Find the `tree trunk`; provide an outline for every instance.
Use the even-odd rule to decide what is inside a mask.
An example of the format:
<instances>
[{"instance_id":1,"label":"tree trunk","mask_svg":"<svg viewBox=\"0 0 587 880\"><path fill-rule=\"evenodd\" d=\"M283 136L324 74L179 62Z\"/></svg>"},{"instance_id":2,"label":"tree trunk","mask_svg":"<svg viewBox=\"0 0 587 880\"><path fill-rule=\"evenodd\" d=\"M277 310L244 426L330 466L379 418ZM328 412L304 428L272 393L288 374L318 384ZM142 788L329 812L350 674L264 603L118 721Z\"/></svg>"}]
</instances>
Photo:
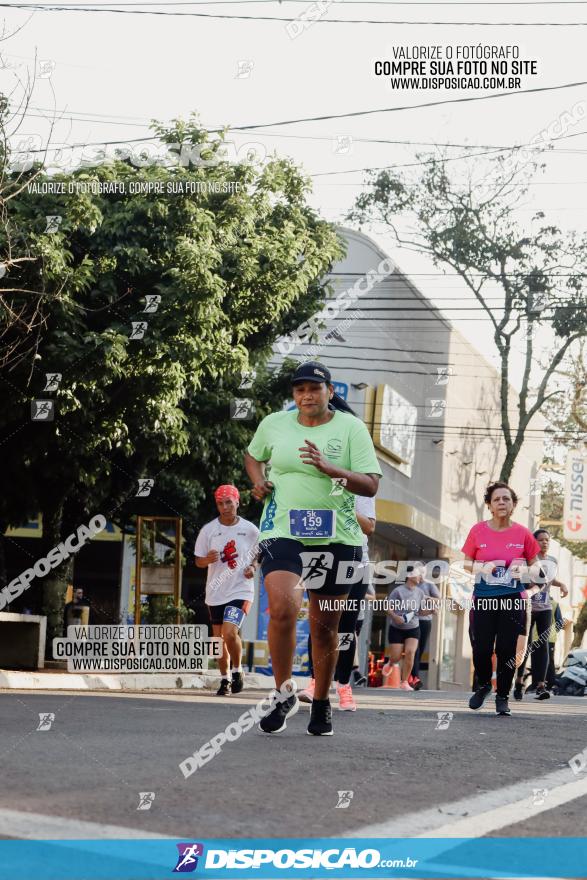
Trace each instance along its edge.
<instances>
[{"instance_id":1,"label":"tree trunk","mask_svg":"<svg viewBox=\"0 0 587 880\"><path fill-rule=\"evenodd\" d=\"M507 453L502 465L499 477L499 481L508 483L511 476L516 459L520 450L520 444L514 443Z\"/></svg>"},{"instance_id":2,"label":"tree trunk","mask_svg":"<svg viewBox=\"0 0 587 880\"><path fill-rule=\"evenodd\" d=\"M5 533L8 527L7 522L0 522L0 585L3 586L7 584L8 579L6 567L5 544Z\"/></svg>"},{"instance_id":3,"label":"tree trunk","mask_svg":"<svg viewBox=\"0 0 587 880\"><path fill-rule=\"evenodd\" d=\"M72 561L68 560L49 572L42 582L42 609L41 613L47 617L47 634L45 655L47 659L52 659L53 655L52 649L53 639L63 635L63 619L64 603L68 580L71 576L72 566ZM43 541L43 555L61 542L61 533L63 514L63 503L61 499L55 504L45 504L42 511Z\"/></svg>"},{"instance_id":4,"label":"tree trunk","mask_svg":"<svg viewBox=\"0 0 587 880\"><path fill-rule=\"evenodd\" d=\"M72 566L70 562L68 569L61 574L56 570L45 578L43 584L42 614L47 617L47 637L45 655L47 659L53 659L53 639L64 636L64 611L65 597L68 583L71 575Z\"/></svg>"}]
</instances>

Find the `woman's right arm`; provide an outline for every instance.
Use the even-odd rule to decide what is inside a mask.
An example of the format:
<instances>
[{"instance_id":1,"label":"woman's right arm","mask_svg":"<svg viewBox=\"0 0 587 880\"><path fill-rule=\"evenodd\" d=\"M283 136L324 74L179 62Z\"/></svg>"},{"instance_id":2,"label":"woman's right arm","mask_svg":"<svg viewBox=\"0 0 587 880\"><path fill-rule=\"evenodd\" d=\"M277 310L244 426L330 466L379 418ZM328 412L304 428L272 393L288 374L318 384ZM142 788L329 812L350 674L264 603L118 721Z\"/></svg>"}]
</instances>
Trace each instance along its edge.
<instances>
[{"instance_id":1,"label":"woman's right arm","mask_svg":"<svg viewBox=\"0 0 587 880\"><path fill-rule=\"evenodd\" d=\"M265 496L269 495L273 488L273 484L266 480L266 474L265 472L266 462L261 462L255 459L246 451L244 462L247 473L253 485L252 494L255 499L259 501L263 500Z\"/></svg>"},{"instance_id":2,"label":"woman's right arm","mask_svg":"<svg viewBox=\"0 0 587 880\"><path fill-rule=\"evenodd\" d=\"M469 556L465 556L465 560L463 564L463 567L465 571L469 573L473 573L473 566L474 560L473 558Z\"/></svg>"},{"instance_id":3,"label":"woman's right arm","mask_svg":"<svg viewBox=\"0 0 587 880\"><path fill-rule=\"evenodd\" d=\"M214 563L214 562L218 561L219 555L218 551L212 550L208 555L203 557L195 556L195 563L196 567L201 568L205 568L209 565Z\"/></svg>"}]
</instances>

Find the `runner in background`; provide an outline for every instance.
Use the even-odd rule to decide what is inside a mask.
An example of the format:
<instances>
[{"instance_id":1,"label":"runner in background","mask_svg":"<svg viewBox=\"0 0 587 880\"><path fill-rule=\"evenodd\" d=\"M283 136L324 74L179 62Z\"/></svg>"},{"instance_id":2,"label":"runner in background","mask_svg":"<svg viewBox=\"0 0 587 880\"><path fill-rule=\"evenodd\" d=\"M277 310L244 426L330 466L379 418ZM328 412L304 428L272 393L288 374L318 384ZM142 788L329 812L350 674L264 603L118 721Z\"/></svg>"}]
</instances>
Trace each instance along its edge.
<instances>
[{"instance_id":1,"label":"runner in background","mask_svg":"<svg viewBox=\"0 0 587 880\"><path fill-rule=\"evenodd\" d=\"M355 662L352 675L353 680L352 684L357 687L362 687L367 685L367 677L359 667L359 653L358 642L364 623L366 615L366 610L368 606L376 597L376 590L371 580L367 586L367 590L365 596L365 601L361 606L355 629L356 639Z\"/></svg>"},{"instance_id":2,"label":"runner in background","mask_svg":"<svg viewBox=\"0 0 587 880\"><path fill-rule=\"evenodd\" d=\"M552 600L553 620L548 640L549 660L546 683L551 692L555 685L556 670L555 655L556 644L559 632L564 628L564 620L559 604L556 600Z\"/></svg>"},{"instance_id":3,"label":"runner in background","mask_svg":"<svg viewBox=\"0 0 587 880\"><path fill-rule=\"evenodd\" d=\"M531 614L531 632L535 627L536 637L528 647L522 662L518 670L514 690L514 698L519 701L523 700L524 691L523 684L524 674L528 656L532 653L532 667L535 671L536 681L535 700L546 700L551 696L546 684L549 661L548 642L553 619L550 591L551 586L559 587L562 599L569 594L566 586L555 578L558 561L554 556L548 554L550 539L550 533L545 528L540 528L533 533L540 546L539 560L546 561L551 564L542 568L547 581L542 586L541 590L532 597Z\"/></svg>"},{"instance_id":4,"label":"runner in background","mask_svg":"<svg viewBox=\"0 0 587 880\"><path fill-rule=\"evenodd\" d=\"M349 645L343 650L339 650L333 680L337 682L337 694L339 702L339 709L343 711L357 711L350 681L353 669L357 644L357 637L360 631L359 618L363 606L368 587L364 574L369 563L368 548L368 537L373 533L376 524L375 499L356 495L355 500L355 513L363 534L362 555L360 569L360 580L352 585L347 600L350 607L342 612L338 629L339 634L352 634ZM311 703L314 697L315 683L313 671L311 635L308 641L309 670L311 677L308 687L299 693L299 699L305 703Z\"/></svg>"},{"instance_id":5,"label":"runner in background","mask_svg":"<svg viewBox=\"0 0 587 880\"><path fill-rule=\"evenodd\" d=\"M469 708L478 710L492 690L492 659L494 651L497 656L497 680L496 711L498 715L511 715L508 701L515 670L516 659L524 655L530 623L529 597L538 591L538 587L524 584L520 578L526 563L531 575L540 576L539 567L533 567L541 548L529 529L511 520L518 499L516 494L505 482L494 482L487 487L484 498L492 519L477 523L471 529L461 551L465 554L465 570L476 574L470 622L477 689L469 701Z\"/></svg>"},{"instance_id":6,"label":"runner in background","mask_svg":"<svg viewBox=\"0 0 587 880\"><path fill-rule=\"evenodd\" d=\"M388 615L391 621L388 629L389 659L382 669L383 676L388 676L391 672L392 665L399 662L403 654L400 689L410 691L414 689L409 683L409 679L412 673L413 665L420 638L420 621L419 614L425 595L420 586L425 567L419 563L415 563L410 574L406 576L405 585L399 585L392 590L389 596L389 606Z\"/></svg>"},{"instance_id":7,"label":"runner in background","mask_svg":"<svg viewBox=\"0 0 587 880\"><path fill-rule=\"evenodd\" d=\"M419 610L419 621L420 633L419 642L414 661L412 673L409 679L409 684L416 690L420 690L423 686L420 676L420 661L427 648L432 627L432 615L436 613L436 609L429 607L433 604L431 600L440 600L440 593L434 581L439 577L440 568L437 566L431 571L432 581L426 581L423 574L419 586L427 598L426 610Z\"/></svg>"},{"instance_id":8,"label":"runner in background","mask_svg":"<svg viewBox=\"0 0 587 880\"><path fill-rule=\"evenodd\" d=\"M242 664L242 643L238 632L254 598L254 574L257 563L259 530L254 524L238 516L237 512L240 498L238 490L234 485L221 485L214 493L219 516L202 527L197 537L195 545L195 565L200 568L207 568L206 594L205 598L214 636L223 638L223 654L218 663L222 681L216 695L223 696L242 691L244 684ZM232 679L228 678L232 662Z\"/></svg>"},{"instance_id":9,"label":"runner in background","mask_svg":"<svg viewBox=\"0 0 587 880\"><path fill-rule=\"evenodd\" d=\"M354 566L362 557L362 533L354 511L355 495L375 496L381 472L367 427L334 392L330 372L320 363L308 362L299 366L292 377L292 395L297 409L273 413L262 420L244 456L247 472L253 484L253 497L265 501L261 524L261 562L269 605L269 649L277 688L291 678L296 639L296 623L305 585L309 592L309 614L315 676L315 689L307 733L318 736L333 734L331 708L328 696L337 655L339 621L342 612L332 600L346 598L351 586ZM260 721L261 732L277 734L286 727L286 719L298 710L299 703L294 693ZM265 467L270 463L270 482Z\"/></svg>"}]
</instances>

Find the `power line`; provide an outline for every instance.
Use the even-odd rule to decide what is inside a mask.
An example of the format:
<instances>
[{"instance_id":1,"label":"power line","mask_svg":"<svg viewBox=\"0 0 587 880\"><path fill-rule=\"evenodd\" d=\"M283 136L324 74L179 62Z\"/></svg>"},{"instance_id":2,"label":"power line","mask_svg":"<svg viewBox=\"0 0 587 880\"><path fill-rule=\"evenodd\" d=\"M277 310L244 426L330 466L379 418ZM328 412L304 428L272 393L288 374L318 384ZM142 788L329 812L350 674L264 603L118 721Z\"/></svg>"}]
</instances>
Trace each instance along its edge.
<instances>
[{"instance_id":1,"label":"power line","mask_svg":"<svg viewBox=\"0 0 587 880\"><path fill-rule=\"evenodd\" d=\"M314 172L308 175L313 178L347 174L374 172L401 168L418 167L436 163L443 164L448 162L466 160L510 150L520 149L520 147L514 146L506 149L502 148L496 148L458 156L446 157L433 157L415 162L403 163L395 163L392 165L363 167L365 168L349 169L336 171ZM520 187L529 185L521 182L515 185ZM583 132L580 134L587 134L587 132ZM585 153L582 149L581 154Z\"/></svg>"},{"instance_id":2,"label":"power line","mask_svg":"<svg viewBox=\"0 0 587 880\"><path fill-rule=\"evenodd\" d=\"M586 5L587 0L497 0L497 2L486 2L486 0L445 0L400 0L329 0L329 5L353 5L416 6L539 6L546 5L554 6L565 5ZM129 7L144 6L205 6L228 5L255 5L259 3L272 3L276 0L162 0L162 2L142 2L138 0L132 0L132 2L116 2L117 6ZM88 4L74 1L70 3L64 1L59 5L68 6L83 7ZM288 0L288 2L307 5L307 0ZM94 2L91 6L97 6Z\"/></svg>"},{"instance_id":3,"label":"power line","mask_svg":"<svg viewBox=\"0 0 587 880\"><path fill-rule=\"evenodd\" d=\"M295 124L306 121L312 121L383 112L392 112L468 100L468 101L479 100L543 91L571 88L581 85L587 85L586 81L557 86L526 90L519 92L509 92L474 98L458 99L392 108L384 108L380 110L358 111L354 113L292 120L287 122L238 126L230 126L229 131L242 131L255 130L282 124ZM95 123L130 125L134 127L147 127L152 121L141 123L123 121L132 118L137 119L140 117L116 116L110 115L110 119L105 119L107 114L62 109L58 111L54 108L46 108L30 107L42 113L56 113L71 116L73 121L85 121ZM435 142L400 141L372 139L365 139L365 142L418 146L428 146L446 148L483 149L489 152L505 152L535 145L531 142L506 146L443 144ZM105 141L72 145L64 145L58 149L72 149L77 147L110 145L147 142L157 139L156 134L139 138ZM260 131L255 131L259 137L286 137L300 139L323 140L335 140L331 137L307 136L276 132L266 134ZM373 170L380 170L391 167L403 167L395 165L349 170L339 173L360 173ZM552 143L562 140L587 134L586 131L559 136ZM222 132L224 128L205 128L204 130L209 134ZM79 118L73 119L74 116L79 116L84 113L100 118L95 119ZM27 113L34 118L44 118L31 113ZM415 164L424 164L432 160L426 160ZM353 139L357 142L363 142L363 139ZM45 152L45 150L32 151L28 152ZM318 173L310 176L320 176ZM160 141L163 147L164 142Z\"/></svg>"},{"instance_id":4,"label":"power line","mask_svg":"<svg viewBox=\"0 0 587 880\"><path fill-rule=\"evenodd\" d=\"M111 14L206 18L220 20L287 22L300 21L299 17L291 17L193 12L164 11L151 9L121 8L83 5L79 3L74 6L62 5L49 6L29 3L0 3L0 7L6 8L27 9L46 12L103 12ZM587 22L514 22L500 21L496 22L476 21L424 21L402 20L360 19L334 19L316 18L311 20L310 24L349 24L408 26L493 27L576 27L587 26Z\"/></svg>"},{"instance_id":5,"label":"power line","mask_svg":"<svg viewBox=\"0 0 587 880\"><path fill-rule=\"evenodd\" d=\"M465 149L472 150L499 150L503 151L516 150L533 145L532 142L509 145L465 144L445 142L441 143L433 141L396 140L381 138L364 138L352 136L352 143L425 147ZM329 142L336 141L336 136L330 135L305 135L281 132L260 132L256 133L260 137ZM123 140L103 140L99 142L90 142L67 145L61 145L48 149L72 149L89 146L97 146L147 142L156 139L155 135L138 138L130 138ZM554 139L551 143L573 137L585 135L587 131L564 135ZM587 150L559 150L560 153L564 152L584 154ZM117 120L133 118L126 116L115 117L111 116L112 124L116 124ZM43 112L56 112L45 108L32 107L31 109ZM221 129L205 128L206 133L217 133ZM68 111L73 114L80 114L86 111ZM151 124L151 120L144 120L145 127ZM274 2L274 0L259 0L259 2ZM101 118L94 120L78 120L101 122ZM46 152L42 150L31 150L28 152ZM64 114L68 112L64 109L58 112ZM108 114L96 114L95 115L104 117ZM256 0L246 0L246 2L256 2Z\"/></svg>"},{"instance_id":6,"label":"power line","mask_svg":"<svg viewBox=\"0 0 587 880\"><path fill-rule=\"evenodd\" d=\"M290 125L302 123L354 117L359 117L381 113L399 112L403 111L457 103L476 102L514 96L559 90L587 85L587 80L550 87L539 87L531 89L505 92L494 95L449 99L419 104L350 112L341 114L334 114L285 120L277 122L243 126L232 126L231 130L240 131L272 127L278 125Z\"/></svg>"},{"instance_id":7,"label":"power line","mask_svg":"<svg viewBox=\"0 0 587 880\"><path fill-rule=\"evenodd\" d=\"M451 276L441 272L432 272L404 273L400 271L386 276L386 279L396 279L400 280L409 274L410 277L435 277L450 278ZM344 277L348 276L353 277L363 277L365 273L344 271L346 272L329 272L327 277L336 276ZM581 277L587 277L587 273L563 273L544 272L543 274L548 277L573 277L577 274ZM504 272L503 275L510 277L517 277L524 278L528 277L529 272ZM489 279L492 277L484 273L471 272L469 276ZM458 275L452 277L459 278L461 277Z\"/></svg>"}]
</instances>

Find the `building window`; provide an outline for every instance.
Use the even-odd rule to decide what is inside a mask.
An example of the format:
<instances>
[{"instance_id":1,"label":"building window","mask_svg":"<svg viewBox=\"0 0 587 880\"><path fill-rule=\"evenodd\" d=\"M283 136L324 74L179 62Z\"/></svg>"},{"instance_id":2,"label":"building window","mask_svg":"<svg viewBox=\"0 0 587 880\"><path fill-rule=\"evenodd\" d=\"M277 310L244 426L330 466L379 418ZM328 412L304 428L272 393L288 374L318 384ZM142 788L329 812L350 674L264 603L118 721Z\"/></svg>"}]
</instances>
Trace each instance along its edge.
<instances>
[{"instance_id":1,"label":"building window","mask_svg":"<svg viewBox=\"0 0 587 880\"><path fill-rule=\"evenodd\" d=\"M389 456L406 475L411 476L411 469L414 462L417 418L417 408L394 389L388 385L383 384L378 386L376 395L373 437L375 445Z\"/></svg>"}]
</instances>

